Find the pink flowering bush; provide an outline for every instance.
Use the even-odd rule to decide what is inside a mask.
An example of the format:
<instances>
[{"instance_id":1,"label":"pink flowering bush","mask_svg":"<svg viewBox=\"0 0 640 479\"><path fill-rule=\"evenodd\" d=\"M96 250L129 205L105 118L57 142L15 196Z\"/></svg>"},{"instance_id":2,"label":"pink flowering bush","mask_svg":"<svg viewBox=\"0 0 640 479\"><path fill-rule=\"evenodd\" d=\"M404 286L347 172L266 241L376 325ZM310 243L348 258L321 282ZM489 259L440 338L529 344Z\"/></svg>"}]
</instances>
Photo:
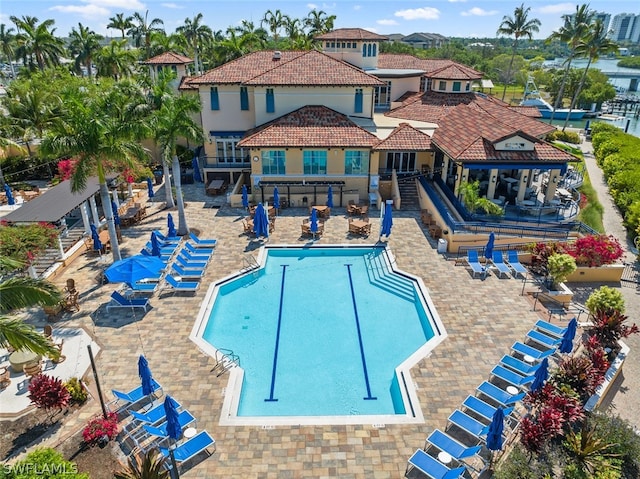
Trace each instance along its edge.
<instances>
[{"instance_id":1,"label":"pink flowering bush","mask_svg":"<svg viewBox=\"0 0 640 479\"><path fill-rule=\"evenodd\" d=\"M109 412L106 419L101 416L91 419L85 427L82 433L84 441L90 445L96 445L105 439L102 438L106 437L110 440L114 439L118 434L117 415L113 412Z\"/></svg>"},{"instance_id":2,"label":"pink flowering bush","mask_svg":"<svg viewBox=\"0 0 640 479\"><path fill-rule=\"evenodd\" d=\"M573 244L568 247L566 252L575 258L577 265L582 266L597 267L614 263L622 257L624 253L622 248L618 240L612 236L600 235L589 235L577 239Z\"/></svg>"}]
</instances>

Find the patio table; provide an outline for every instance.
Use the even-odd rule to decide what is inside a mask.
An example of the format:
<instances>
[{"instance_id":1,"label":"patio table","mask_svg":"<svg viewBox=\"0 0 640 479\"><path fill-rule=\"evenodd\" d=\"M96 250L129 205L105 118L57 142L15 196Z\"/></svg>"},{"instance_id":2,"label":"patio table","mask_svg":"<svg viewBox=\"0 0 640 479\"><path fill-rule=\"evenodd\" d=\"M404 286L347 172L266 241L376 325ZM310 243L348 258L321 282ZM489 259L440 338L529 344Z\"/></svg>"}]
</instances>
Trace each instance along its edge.
<instances>
[{"instance_id":1,"label":"patio table","mask_svg":"<svg viewBox=\"0 0 640 479\"><path fill-rule=\"evenodd\" d=\"M31 351L14 351L9 357L9 362L13 371L19 373L23 373L23 366L29 363L39 361L41 358L41 356Z\"/></svg>"}]
</instances>

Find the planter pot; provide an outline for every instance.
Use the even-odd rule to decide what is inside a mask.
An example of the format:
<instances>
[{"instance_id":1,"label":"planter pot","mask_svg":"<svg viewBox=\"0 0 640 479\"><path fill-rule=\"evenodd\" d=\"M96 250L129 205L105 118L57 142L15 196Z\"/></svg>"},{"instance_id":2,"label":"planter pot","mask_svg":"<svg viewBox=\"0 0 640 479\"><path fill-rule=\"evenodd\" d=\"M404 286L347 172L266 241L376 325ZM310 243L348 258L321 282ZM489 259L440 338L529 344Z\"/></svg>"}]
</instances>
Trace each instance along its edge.
<instances>
[{"instance_id":1,"label":"planter pot","mask_svg":"<svg viewBox=\"0 0 640 479\"><path fill-rule=\"evenodd\" d=\"M573 296L573 292L563 283L559 283L556 287L556 289L545 289L542 294L551 300L561 304L565 307L569 306L572 300Z\"/></svg>"},{"instance_id":2,"label":"planter pot","mask_svg":"<svg viewBox=\"0 0 640 479\"><path fill-rule=\"evenodd\" d=\"M620 350L616 357L612 362L605 375L605 380L597 389L594 395L590 397L584 407L585 410L590 411L596 410L608 393L616 378L622 369L625 359L631 349L623 342L619 340Z\"/></svg>"},{"instance_id":3,"label":"planter pot","mask_svg":"<svg viewBox=\"0 0 640 479\"><path fill-rule=\"evenodd\" d=\"M576 271L567 277L567 282L620 282L626 265L620 264L615 264L613 265L606 265L598 267L593 267L579 266Z\"/></svg>"}]
</instances>

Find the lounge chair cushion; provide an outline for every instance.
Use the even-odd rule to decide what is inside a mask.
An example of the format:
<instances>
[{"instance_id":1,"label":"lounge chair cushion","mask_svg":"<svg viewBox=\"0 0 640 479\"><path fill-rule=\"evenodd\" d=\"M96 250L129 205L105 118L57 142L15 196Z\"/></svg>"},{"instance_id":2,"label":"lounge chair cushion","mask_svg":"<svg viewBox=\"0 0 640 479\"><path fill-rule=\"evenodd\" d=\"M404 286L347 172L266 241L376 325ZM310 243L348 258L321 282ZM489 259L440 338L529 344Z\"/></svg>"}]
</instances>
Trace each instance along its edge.
<instances>
[{"instance_id":1,"label":"lounge chair cushion","mask_svg":"<svg viewBox=\"0 0 640 479\"><path fill-rule=\"evenodd\" d=\"M446 466L419 448L411 457L408 461L411 467L414 467L423 473L428 477L434 479L451 479L458 478L465 472L466 468L464 467L459 467L454 469L450 469Z\"/></svg>"},{"instance_id":2,"label":"lounge chair cushion","mask_svg":"<svg viewBox=\"0 0 640 479\"><path fill-rule=\"evenodd\" d=\"M213 446L215 449L215 440L211 437L207 431L201 431L200 433L185 442L172 451L175 459L178 463L184 462L194 457L201 452ZM165 448L160 448L161 453L166 457L169 457L169 450Z\"/></svg>"}]
</instances>

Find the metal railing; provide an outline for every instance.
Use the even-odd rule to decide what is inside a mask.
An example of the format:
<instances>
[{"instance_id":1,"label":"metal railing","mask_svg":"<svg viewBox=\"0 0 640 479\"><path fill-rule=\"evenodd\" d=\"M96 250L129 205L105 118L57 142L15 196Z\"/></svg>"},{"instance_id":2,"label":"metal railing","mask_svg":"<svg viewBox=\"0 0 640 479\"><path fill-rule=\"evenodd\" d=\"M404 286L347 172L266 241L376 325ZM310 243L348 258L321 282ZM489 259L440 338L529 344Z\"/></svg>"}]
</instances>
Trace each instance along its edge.
<instances>
[{"instance_id":1,"label":"metal railing","mask_svg":"<svg viewBox=\"0 0 640 479\"><path fill-rule=\"evenodd\" d=\"M200 156L200 165L204 168L228 168L247 169L251 167L250 158L246 156L231 157L205 156Z\"/></svg>"}]
</instances>

